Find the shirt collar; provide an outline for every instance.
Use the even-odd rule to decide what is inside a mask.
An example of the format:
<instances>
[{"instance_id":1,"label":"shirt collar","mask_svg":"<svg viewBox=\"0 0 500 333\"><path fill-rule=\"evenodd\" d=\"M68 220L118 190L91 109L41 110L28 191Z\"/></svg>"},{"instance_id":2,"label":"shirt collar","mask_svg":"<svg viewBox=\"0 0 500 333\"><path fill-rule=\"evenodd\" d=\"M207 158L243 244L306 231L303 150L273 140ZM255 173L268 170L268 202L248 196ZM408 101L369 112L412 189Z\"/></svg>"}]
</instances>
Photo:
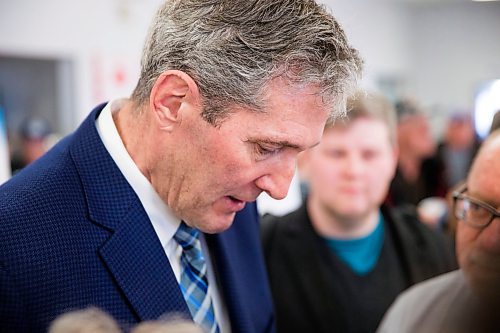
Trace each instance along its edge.
<instances>
[{"instance_id":1,"label":"shirt collar","mask_svg":"<svg viewBox=\"0 0 500 333\"><path fill-rule=\"evenodd\" d=\"M148 216L163 246L172 238L180 224L180 219L174 216L170 209L160 197L146 177L141 172L127 151L123 143L113 120L113 114L119 112L122 106L126 103L127 99L117 99L108 103L101 112L96 121L96 126L101 139L104 145L119 169L138 197Z\"/></svg>"}]
</instances>

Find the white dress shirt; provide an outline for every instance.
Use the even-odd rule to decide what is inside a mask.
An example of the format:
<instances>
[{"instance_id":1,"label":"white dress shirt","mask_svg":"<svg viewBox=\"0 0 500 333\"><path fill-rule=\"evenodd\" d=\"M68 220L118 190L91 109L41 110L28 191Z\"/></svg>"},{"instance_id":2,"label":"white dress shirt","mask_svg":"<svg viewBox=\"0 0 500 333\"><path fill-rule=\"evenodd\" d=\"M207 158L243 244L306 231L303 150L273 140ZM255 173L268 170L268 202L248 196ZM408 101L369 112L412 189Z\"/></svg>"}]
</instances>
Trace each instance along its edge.
<instances>
[{"instance_id":1,"label":"white dress shirt","mask_svg":"<svg viewBox=\"0 0 500 333\"><path fill-rule=\"evenodd\" d=\"M126 100L124 99L118 99L108 103L101 112L96 121L97 130L102 141L105 147L129 184L137 195L149 218L160 241L164 249L176 278L180 282L181 268L180 258L182 253L182 247L172 238L180 224L180 219L173 215L169 208L160 197L146 177L141 172L127 151L122 141L114 122L112 114L119 111ZM221 333L231 333L228 314L219 289L217 283L210 258L210 254L204 236L200 232L202 249L206 259L207 264L208 292L212 299L215 314Z\"/></svg>"}]
</instances>

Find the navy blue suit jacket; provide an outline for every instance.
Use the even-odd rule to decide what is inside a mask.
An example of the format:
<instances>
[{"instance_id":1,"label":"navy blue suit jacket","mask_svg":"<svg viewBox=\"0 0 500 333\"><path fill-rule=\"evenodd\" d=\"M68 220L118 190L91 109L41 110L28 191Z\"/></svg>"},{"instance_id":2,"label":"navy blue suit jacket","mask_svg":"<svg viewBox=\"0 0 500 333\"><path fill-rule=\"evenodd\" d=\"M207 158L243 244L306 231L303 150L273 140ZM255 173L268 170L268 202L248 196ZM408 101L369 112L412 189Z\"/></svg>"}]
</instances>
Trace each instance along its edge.
<instances>
[{"instance_id":1,"label":"navy blue suit jacket","mask_svg":"<svg viewBox=\"0 0 500 333\"><path fill-rule=\"evenodd\" d=\"M190 314L160 242L138 198L121 173L103 145L95 127L95 119L102 109L102 105L94 110L75 133L62 140L51 151L0 187L0 332L43 332L54 318L64 312L95 305L110 314L121 323L131 325L139 321L155 319L167 313L176 312ZM220 234L206 236L221 290L228 309L233 332L275 332L271 298L262 257L258 232L258 217L254 203L249 205L237 215L231 228Z\"/></svg>"}]
</instances>

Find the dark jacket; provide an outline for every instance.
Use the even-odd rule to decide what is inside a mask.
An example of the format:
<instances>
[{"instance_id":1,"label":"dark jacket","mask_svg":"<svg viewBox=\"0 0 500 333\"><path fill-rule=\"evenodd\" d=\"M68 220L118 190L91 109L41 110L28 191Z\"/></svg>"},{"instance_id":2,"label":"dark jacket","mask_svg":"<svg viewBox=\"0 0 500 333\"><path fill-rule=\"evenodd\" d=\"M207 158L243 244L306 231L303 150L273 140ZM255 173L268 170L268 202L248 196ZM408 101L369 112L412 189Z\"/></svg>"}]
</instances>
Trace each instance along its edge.
<instances>
[{"instance_id":1,"label":"dark jacket","mask_svg":"<svg viewBox=\"0 0 500 333\"><path fill-rule=\"evenodd\" d=\"M96 130L95 121L103 105L93 111L74 134L64 139L43 157L20 172L0 188L0 333L45 332L50 322L63 312L93 306L101 308L123 324L133 324L143 320L151 320L172 312L190 314L163 248L141 203L105 148ZM258 215L254 204L249 204L237 217L231 228L222 233L206 236L223 297L227 306L233 332L263 333L273 331L274 323L271 298L260 247Z\"/></svg>"},{"instance_id":2,"label":"dark jacket","mask_svg":"<svg viewBox=\"0 0 500 333\"><path fill-rule=\"evenodd\" d=\"M332 254L322 238L313 230L305 204L301 208L283 217L278 218L267 216L263 219L261 230L264 250L276 312L278 332L288 333L299 332L335 332L335 328L348 326L345 316L354 314L343 314L343 309L338 306L334 296L333 285L337 282L331 279ZM393 234L392 241L402 264L402 268L408 286L455 268L456 263L451 244L446 242L441 235L434 232L418 221L411 212L391 210L384 208L382 210L388 234ZM363 314L358 312L359 320L363 320Z\"/></svg>"}]
</instances>

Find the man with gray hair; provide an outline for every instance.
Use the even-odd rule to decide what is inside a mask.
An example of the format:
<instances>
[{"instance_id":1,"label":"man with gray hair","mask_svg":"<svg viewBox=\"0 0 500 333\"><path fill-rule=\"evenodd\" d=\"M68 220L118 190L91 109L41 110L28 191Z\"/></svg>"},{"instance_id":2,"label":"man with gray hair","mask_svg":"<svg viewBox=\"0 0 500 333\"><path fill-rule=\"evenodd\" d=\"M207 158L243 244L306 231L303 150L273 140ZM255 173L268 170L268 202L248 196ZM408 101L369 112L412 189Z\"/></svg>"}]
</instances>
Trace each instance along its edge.
<instances>
[{"instance_id":1,"label":"man with gray hair","mask_svg":"<svg viewBox=\"0 0 500 333\"><path fill-rule=\"evenodd\" d=\"M357 51L350 46L340 25L323 7L311 0L168 0L161 7L152 24L144 49L140 79L130 99L114 100L96 107L75 133L64 139L42 158L0 187L0 332L42 332L55 317L68 310L94 305L125 324L154 319L169 313L187 314L208 332L271 332L275 329L272 305L259 243L257 213L253 202L263 190L277 200L285 196L293 174L297 153L319 143L325 121L345 113L345 99L354 87L362 66Z\"/></svg>"}]
</instances>

